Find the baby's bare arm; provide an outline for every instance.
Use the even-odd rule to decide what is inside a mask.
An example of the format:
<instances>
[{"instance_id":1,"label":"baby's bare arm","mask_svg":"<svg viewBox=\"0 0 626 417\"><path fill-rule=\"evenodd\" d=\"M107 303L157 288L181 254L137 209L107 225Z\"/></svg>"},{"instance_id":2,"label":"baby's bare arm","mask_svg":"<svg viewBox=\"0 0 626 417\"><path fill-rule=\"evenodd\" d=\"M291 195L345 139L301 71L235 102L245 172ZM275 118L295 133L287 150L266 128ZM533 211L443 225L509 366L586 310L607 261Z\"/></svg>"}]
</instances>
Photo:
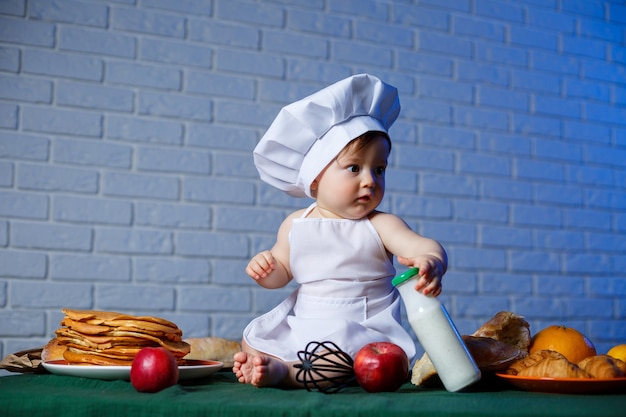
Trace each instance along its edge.
<instances>
[{"instance_id":1,"label":"baby's bare arm","mask_svg":"<svg viewBox=\"0 0 626 417\"><path fill-rule=\"evenodd\" d=\"M260 252L251 259L246 269L246 273L255 280L261 286L268 288L281 288L288 284L292 277L289 264L289 250L288 235L291 228L291 220L298 215L298 211L284 220L279 229L276 242L272 249Z\"/></svg>"},{"instance_id":2,"label":"baby's bare arm","mask_svg":"<svg viewBox=\"0 0 626 417\"><path fill-rule=\"evenodd\" d=\"M388 251L397 256L399 262L404 265L419 268L419 278L415 288L425 294L437 296L441 293L441 280L447 269L447 255L442 246L437 241L422 236L411 230L405 222L397 216L386 213L378 213L371 219L382 240L385 247Z\"/></svg>"}]
</instances>

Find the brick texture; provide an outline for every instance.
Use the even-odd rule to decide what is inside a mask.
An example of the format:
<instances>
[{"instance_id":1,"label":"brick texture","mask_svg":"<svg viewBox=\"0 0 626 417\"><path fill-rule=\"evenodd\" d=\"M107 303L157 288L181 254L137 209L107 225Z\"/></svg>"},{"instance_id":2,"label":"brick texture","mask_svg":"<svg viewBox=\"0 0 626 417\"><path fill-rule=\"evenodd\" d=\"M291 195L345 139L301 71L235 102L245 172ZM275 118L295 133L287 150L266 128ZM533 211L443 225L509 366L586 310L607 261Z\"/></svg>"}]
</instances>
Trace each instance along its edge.
<instances>
[{"instance_id":1,"label":"brick texture","mask_svg":"<svg viewBox=\"0 0 626 417\"><path fill-rule=\"evenodd\" d=\"M441 241L451 257L442 297L461 332L467 333L500 310L512 310L527 317L534 332L549 324L566 323L588 334L602 354L613 344L626 343L626 36L626 8L615 0L537 1L474 0L360 1L147 0L143 1L19 0L0 4L0 355L42 344L54 334L62 307L105 309L162 316L178 322L186 336L217 336L238 339L247 321L285 298L293 286L273 292L259 287L243 273L250 255L273 244L275 231L286 214L309 203L286 196L261 182L251 160L253 147L282 106L351 74L367 71L399 87L403 111L391 134L394 142L383 209L402 216L414 230Z\"/></svg>"}]
</instances>

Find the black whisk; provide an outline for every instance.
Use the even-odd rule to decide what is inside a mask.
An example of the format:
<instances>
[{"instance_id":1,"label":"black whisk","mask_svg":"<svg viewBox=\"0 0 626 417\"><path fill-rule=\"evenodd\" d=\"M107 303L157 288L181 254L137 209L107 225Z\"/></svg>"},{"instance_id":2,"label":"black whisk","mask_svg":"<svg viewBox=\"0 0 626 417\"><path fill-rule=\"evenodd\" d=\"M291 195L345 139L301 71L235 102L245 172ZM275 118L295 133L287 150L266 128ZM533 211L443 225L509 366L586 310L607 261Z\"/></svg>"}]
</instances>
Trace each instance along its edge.
<instances>
[{"instance_id":1,"label":"black whisk","mask_svg":"<svg viewBox=\"0 0 626 417\"><path fill-rule=\"evenodd\" d=\"M335 393L353 382L355 378L352 358L338 347L335 343L329 341L321 342L312 341L308 343L304 351L299 351L298 354L301 363L293 366L299 369L296 375L296 380L304 385L308 392L314 389L324 393Z\"/></svg>"}]
</instances>

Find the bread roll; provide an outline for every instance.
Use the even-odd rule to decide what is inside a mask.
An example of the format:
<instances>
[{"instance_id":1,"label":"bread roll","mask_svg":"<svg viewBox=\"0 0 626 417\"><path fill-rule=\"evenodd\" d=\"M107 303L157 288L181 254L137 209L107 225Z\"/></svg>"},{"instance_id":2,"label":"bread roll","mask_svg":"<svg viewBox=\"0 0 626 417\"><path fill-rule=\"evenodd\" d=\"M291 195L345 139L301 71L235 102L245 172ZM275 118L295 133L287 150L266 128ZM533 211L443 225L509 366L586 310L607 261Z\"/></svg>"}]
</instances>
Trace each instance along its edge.
<instances>
[{"instance_id":1,"label":"bread roll","mask_svg":"<svg viewBox=\"0 0 626 417\"><path fill-rule=\"evenodd\" d=\"M241 351L241 344L238 342L221 338L213 337L205 337L201 338L188 338L183 340L190 345L190 351L183 359L210 360L222 362L225 368L232 367L234 363L233 357L235 353Z\"/></svg>"},{"instance_id":2,"label":"bread roll","mask_svg":"<svg viewBox=\"0 0 626 417\"><path fill-rule=\"evenodd\" d=\"M494 316L471 335L462 335L463 340L471 355L482 372L504 371L511 364L527 355L531 339L530 335L529 324L523 317L511 312L501 311ZM439 380L437 372L428 355L424 354L413 366L411 381L416 386L426 386Z\"/></svg>"},{"instance_id":3,"label":"bread roll","mask_svg":"<svg viewBox=\"0 0 626 417\"><path fill-rule=\"evenodd\" d=\"M471 335L477 337L484 337L494 339L505 343L518 349L527 354L531 343L530 325L523 317L512 312L504 311L500 311Z\"/></svg>"},{"instance_id":4,"label":"bread roll","mask_svg":"<svg viewBox=\"0 0 626 417\"><path fill-rule=\"evenodd\" d=\"M411 378L411 383L417 386L426 386L430 383L439 380L438 375L438 373L427 354L428 353L424 353L420 359L416 361L412 369Z\"/></svg>"},{"instance_id":5,"label":"bread roll","mask_svg":"<svg viewBox=\"0 0 626 417\"><path fill-rule=\"evenodd\" d=\"M462 338L468 349L476 364L482 372L487 372L498 371L507 369L510 364L526 356L527 352L521 350L513 346L498 340L490 338L463 335Z\"/></svg>"},{"instance_id":6,"label":"bread roll","mask_svg":"<svg viewBox=\"0 0 626 417\"><path fill-rule=\"evenodd\" d=\"M53 338L43 347L41 355L41 359L46 362L56 360L64 360L64 353L67 347L59 343L58 339Z\"/></svg>"}]
</instances>

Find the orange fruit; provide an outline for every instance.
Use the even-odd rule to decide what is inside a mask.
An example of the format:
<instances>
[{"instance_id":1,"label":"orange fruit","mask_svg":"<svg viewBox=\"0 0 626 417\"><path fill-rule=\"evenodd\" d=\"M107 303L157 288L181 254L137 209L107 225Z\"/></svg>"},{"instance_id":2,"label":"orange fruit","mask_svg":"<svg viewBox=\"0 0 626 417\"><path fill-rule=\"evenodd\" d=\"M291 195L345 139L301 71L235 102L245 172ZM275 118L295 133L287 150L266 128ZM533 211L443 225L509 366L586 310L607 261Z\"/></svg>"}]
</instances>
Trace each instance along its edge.
<instances>
[{"instance_id":1,"label":"orange fruit","mask_svg":"<svg viewBox=\"0 0 626 417\"><path fill-rule=\"evenodd\" d=\"M596 350L594 345L585 335L574 329L564 326L553 325L543 329L534 335L531 342L529 353L533 353L542 350L552 350L560 353L573 363L577 363L587 357L597 355Z\"/></svg>"},{"instance_id":2,"label":"orange fruit","mask_svg":"<svg viewBox=\"0 0 626 417\"><path fill-rule=\"evenodd\" d=\"M611 348L607 353L607 355L617 359L619 359L626 362L626 344L620 344L622 345L617 345Z\"/></svg>"}]
</instances>

